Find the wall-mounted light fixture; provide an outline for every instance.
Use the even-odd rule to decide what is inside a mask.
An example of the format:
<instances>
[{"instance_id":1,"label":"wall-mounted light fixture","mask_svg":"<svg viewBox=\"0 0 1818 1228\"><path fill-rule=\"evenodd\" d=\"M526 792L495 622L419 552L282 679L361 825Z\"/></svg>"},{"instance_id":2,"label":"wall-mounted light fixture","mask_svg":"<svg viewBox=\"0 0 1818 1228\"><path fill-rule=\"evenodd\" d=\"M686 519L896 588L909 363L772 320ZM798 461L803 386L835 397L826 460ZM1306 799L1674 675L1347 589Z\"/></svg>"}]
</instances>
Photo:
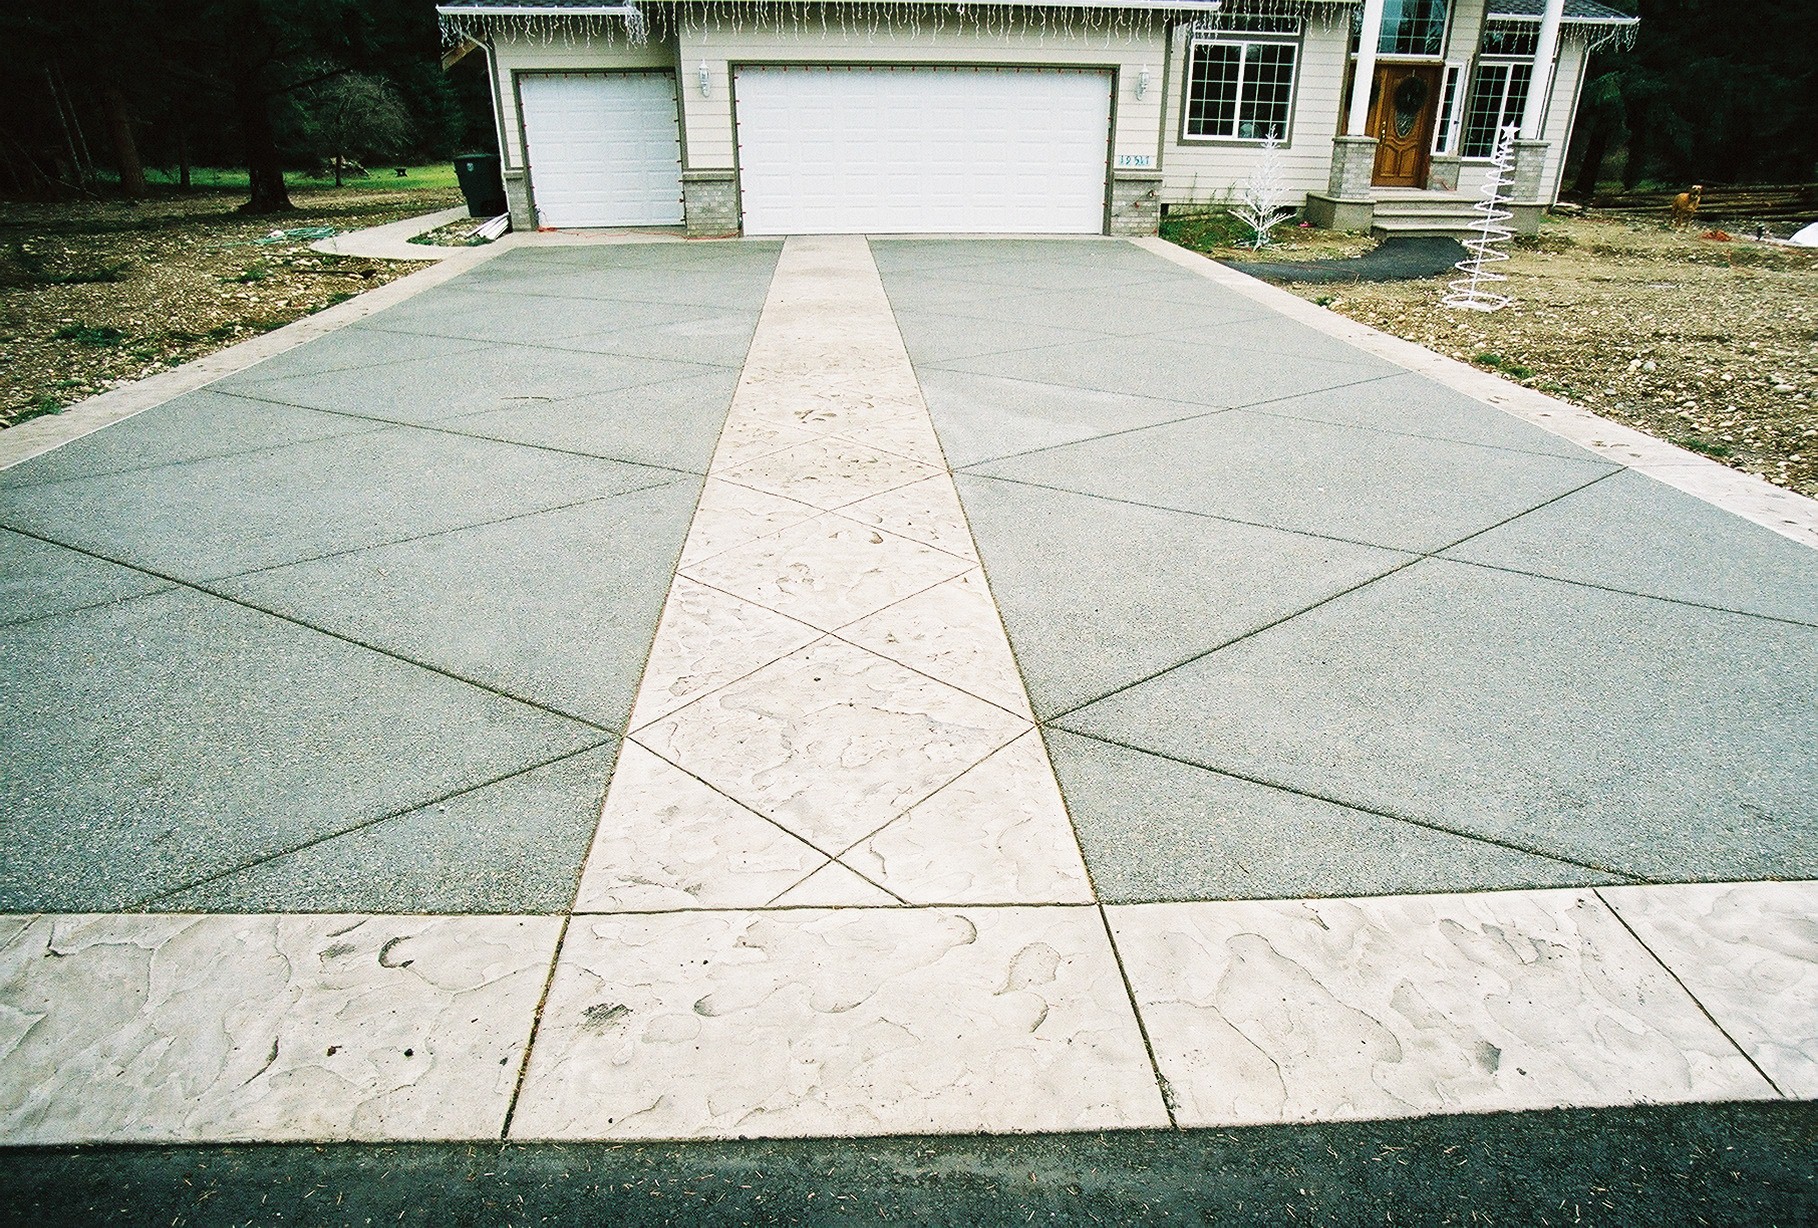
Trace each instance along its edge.
<instances>
[{"instance_id":1,"label":"wall-mounted light fixture","mask_svg":"<svg viewBox=\"0 0 1818 1228\"><path fill-rule=\"evenodd\" d=\"M704 60L699 63L698 70L698 79L700 92L703 97L710 97L712 80L710 65Z\"/></svg>"},{"instance_id":2,"label":"wall-mounted light fixture","mask_svg":"<svg viewBox=\"0 0 1818 1228\"><path fill-rule=\"evenodd\" d=\"M1137 99L1144 98L1150 83L1150 68L1144 64L1139 70L1135 79L1134 94Z\"/></svg>"}]
</instances>

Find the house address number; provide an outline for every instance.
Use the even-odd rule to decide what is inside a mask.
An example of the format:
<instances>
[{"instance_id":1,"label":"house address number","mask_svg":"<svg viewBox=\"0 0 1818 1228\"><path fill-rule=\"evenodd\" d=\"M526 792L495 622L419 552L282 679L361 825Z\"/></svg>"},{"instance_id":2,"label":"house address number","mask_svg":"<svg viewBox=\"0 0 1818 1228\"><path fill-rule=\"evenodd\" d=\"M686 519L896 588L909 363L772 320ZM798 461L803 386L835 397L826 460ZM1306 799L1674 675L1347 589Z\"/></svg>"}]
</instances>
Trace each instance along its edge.
<instances>
[{"instance_id":1,"label":"house address number","mask_svg":"<svg viewBox=\"0 0 1818 1228\"><path fill-rule=\"evenodd\" d=\"M1119 154L1116 158L1116 166L1121 169L1141 169L1154 168L1154 154Z\"/></svg>"}]
</instances>

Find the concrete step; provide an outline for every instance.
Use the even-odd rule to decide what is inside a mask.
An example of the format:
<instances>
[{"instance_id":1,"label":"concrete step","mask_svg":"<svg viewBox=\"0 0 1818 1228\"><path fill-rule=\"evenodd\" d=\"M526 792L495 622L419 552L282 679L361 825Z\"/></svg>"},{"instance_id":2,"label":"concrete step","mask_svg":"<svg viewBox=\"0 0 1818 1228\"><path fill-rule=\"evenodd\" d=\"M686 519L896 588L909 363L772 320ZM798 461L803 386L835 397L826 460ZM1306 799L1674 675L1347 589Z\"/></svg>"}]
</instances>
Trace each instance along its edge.
<instances>
[{"instance_id":1,"label":"concrete step","mask_svg":"<svg viewBox=\"0 0 1818 1228\"><path fill-rule=\"evenodd\" d=\"M1379 237L1398 236L1436 236L1464 238L1476 228L1476 219L1472 217L1453 217L1439 216L1385 217L1379 212L1372 221L1372 233Z\"/></svg>"},{"instance_id":2,"label":"concrete step","mask_svg":"<svg viewBox=\"0 0 1818 1228\"><path fill-rule=\"evenodd\" d=\"M1379 237L1394 235L1464 238L1478 223L1481 217L1473 208L1477 198L1464 195L1423 195L1403 197L1391 196L1377 198L1371 231Z\"/></svg>"}]
</instances>

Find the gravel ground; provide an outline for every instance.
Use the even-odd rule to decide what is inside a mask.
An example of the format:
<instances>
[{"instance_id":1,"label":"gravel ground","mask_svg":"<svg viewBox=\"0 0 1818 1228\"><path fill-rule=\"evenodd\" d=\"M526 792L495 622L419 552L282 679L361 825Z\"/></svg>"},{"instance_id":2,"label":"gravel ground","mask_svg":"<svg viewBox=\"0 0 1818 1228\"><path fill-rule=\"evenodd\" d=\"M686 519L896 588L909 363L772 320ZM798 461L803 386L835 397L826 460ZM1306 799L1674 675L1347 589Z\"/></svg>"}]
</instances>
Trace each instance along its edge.
<instances>
[{"instance_id":1,"label":"gravel ground","mask_svg":"<svg viewBox=\"0 0 1818 1228\"><path fill-rule=\"evenodd\" d=\"M1505 266L1513 306L1489 315L1440 307L1445 281L1287 287L1350 317L1495 372L1809 496L1818 496L1818 251L1669 230L1657 223L1591 217L1549 220L1538 243L1515 250Z\"/></svg>"},{"instance_id":2,"label":"gravel ground","mask_svg":"<svg viewBox=\"0 0 1818 1228\"><path fill-rule=\"evenodd\" d=\"M259 244L276 229L327 227L348 232L457 204L458 193L442 190L350 190L291 192L298 211L273 217L246 217L234 211L244 196L226 191L160 196L135 205L113 201L40 204L0 203L0 426L10 425L257 335L422 267L418 262L375 261L313 253L306 237Z\"/></svg>"}]
</instances>

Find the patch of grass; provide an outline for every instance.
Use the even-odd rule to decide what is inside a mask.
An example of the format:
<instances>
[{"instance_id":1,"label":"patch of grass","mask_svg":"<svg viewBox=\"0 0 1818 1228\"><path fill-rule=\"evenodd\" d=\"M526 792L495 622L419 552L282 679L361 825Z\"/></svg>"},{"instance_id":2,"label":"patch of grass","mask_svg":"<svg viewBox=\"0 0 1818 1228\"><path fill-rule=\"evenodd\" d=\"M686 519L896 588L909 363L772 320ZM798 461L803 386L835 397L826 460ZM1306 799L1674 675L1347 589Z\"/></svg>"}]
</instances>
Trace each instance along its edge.
<instances>
[{"instance_id":1,"label":"patch of grass","mask_svg":"<svg viewBox=\"0 0 1818 1228\"><path fill-rule=\"evenodd\" d=\"M1209 209L1204 211L1172 212L1162 220L1160 233L1162 238L1192 250L1199 251L1247 245L1251 242L1253 233L1250 227L1228 211L1220 209Z\"/></svg>"},{"instance_id":2,"label":"patch of grass","mask_svg":"<svg viewBox=\"0 0 1818 1228\"><path fill-rule=\"evenodd\" d=\"M1733 449L1724 443L1695 436L1669 436L1669 442L1686 449L1716 459L1720 459L1733 455Z\"/></svg>"},{"instance_id":3,"label":"patch of grass","mask_svg":"<svg viewBox=\"0 0 1818 1228\"><path fill-rule=\"evenodd\" d=\"M59 413L64 407L63 401L52 393L40 393L27 402L19 416L19 420Z\"/></svg>"},{"instance_id":4,"label":"patch of grass","mask_svg":"<svg viewBox=\"0 0 1818 1228\"><path fill-rule=\"evenodd\" d=\"M95 326L77 323L73 323L61 327L52 334L56 340L74 341L80 344L100 347L117 345L126 338L126 332L111 326Z\"/></svg>"},{"instance_id":5,"label":"patch of grass","mask_svg":"<svg viewBox=\"0 0 1818 1228\"><path fill-rule=\"evenodd\" d=\"M1332 304L1337 301L1335 296L1329 295L1321 295L1314 298L1315 305L1322 307L1328 307Z\"/></svg>"},{"instance_id":6,"label":"patch of grass","mask_svg":"<svg viewBox=\"0 0 1818 1228\"><path fill-rule=\"evenodd\" d=\"M1484 352L1474 356L1473 361L1479 365L1497 371L1517 380L1526 380L1532 378L1535 373L1533 369L1491 352Z\"/></svg>"},{"instance_id":7,"label":"patch of grass","mask_svg":"<svg viewBox=\"0 0 1818 1228\"><path fill-rule=\"evenodd\" d=\"M257 262L242 270L238 275L231 278L225 278L222 280L240 284L253 284L264 281L270 274L271 270L264 262Z\"/></svg>"},{"instance_id":8,"label":"patch of grass","mask_svg":"<svg viewBox=\"0 0 1818 1228\"><path fill-rule=\"evenodd\" d=\"M364 178L345 177L342 190L365 192L380 190L404 191L456 187L458 182L451 162L406 168L404 177L396 176L396 167L374 166ZM197 168L191 170L191 184L194 189L233 191L245 191L249 188L247 173L243 168ZM286 172L286 185L292 189L335 190L332 175L320 177L300 172ZM148 181L173 186L179 180L175 170L162 171L147 169Z\"/></svg>"}]
</instances>

